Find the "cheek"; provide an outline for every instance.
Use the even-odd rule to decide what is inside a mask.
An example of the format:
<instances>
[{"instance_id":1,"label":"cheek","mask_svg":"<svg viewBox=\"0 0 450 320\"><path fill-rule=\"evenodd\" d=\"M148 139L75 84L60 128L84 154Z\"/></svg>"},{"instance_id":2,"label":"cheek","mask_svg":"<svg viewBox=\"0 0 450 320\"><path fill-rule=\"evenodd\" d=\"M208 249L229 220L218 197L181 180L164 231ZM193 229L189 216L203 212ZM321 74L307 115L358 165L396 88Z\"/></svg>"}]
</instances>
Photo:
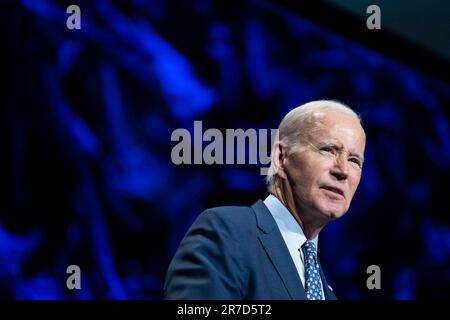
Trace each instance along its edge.
<instances>
[{"instance_id":1,"label":"cheek","mask_svg":"<svg viewBox=\"0 0 450 320\"><path fill-rule=\"evenodd\" d=\"M319 187L320 183L319 184L320 179L320 175L318 175L310 174L314 172L312 171L306 171L307 173L303 175L301 182L304 193L305 193L310 195L318 193L320 191Z\"/></svg>"},{"instance_id":2,"label":"cheek","mask_svg":"<svg viewBox=\"0 0 450 320\"><path fill-rule=\"evenodd\" d=\"M327 199L326 195L324 194L323 189L320 188L321 182L320 176L315 176L317 177L310 176L307 185L306 184L305 189L306 197L311 201L318 201L316 200L322 201L323 199Z\"/></svg>"},{"instance_id":3,"label":"cheek","mask_svg":"<svg viewBox=\"0 0 450 320\"><path fill-rule=\"evenodd\" d=\"M294 189L295 194L303 201L310 202L318 195L320 190L316 189L317 182L315 178L307 170L303 170L295 176L293 183Z\"/></svg>"}]
</instances>

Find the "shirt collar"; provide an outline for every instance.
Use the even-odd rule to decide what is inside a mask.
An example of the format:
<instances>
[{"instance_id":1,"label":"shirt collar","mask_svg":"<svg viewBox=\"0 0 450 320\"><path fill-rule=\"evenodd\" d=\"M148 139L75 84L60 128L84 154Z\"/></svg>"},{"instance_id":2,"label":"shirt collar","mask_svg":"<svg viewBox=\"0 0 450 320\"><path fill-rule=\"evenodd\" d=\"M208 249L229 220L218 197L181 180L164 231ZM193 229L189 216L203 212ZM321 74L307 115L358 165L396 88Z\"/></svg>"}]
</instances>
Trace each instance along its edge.
<instances>
[{"instance_id":1,"label":"shirt collar","mask_svg":"<svg viewBox=\"0 0 450 320\"><path fill-rule=\"evenodd\" d=\"M289 243L295 245L297 251L307 240L301 227L290 212L277 197L271 194L264 200L264 203L271 213L275 220L279 229L288 245L289 247ZM313 241L318 251L318 236L311 240Z\"/></svg>"}]
</instances>

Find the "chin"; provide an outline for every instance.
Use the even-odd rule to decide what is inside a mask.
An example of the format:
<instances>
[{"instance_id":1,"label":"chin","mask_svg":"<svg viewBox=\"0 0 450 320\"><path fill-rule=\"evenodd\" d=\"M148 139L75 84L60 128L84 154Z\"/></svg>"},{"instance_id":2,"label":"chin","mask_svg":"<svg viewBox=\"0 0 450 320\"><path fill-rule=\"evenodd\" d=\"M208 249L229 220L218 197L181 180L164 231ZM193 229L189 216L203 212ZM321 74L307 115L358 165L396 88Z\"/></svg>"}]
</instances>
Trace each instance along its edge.
<instances>
[{"instance_id":1,"label":"chin","mask_svg":"<svg viewBox=\"0 0 450 320\"><path fill-rule=\"evenodd\" d=\"M343 206L332 206L328 205L321 208L323 210L320 210L325 216L332 220L335 219L337 219L343 216L347 211L347 209L342 207Z\"/></svg>"},{"instance_id":2,"label":"chin","mask_svg":"<svg viewBox=\"0 0 450 320\"><path fill-rule=\"evenodd\" d=\"M342 211L338 212L331 212L329 215L330 218L333 219L337 219L342 217L345 213L346 212L341 212Z\"/></svg>"}]
</instances>

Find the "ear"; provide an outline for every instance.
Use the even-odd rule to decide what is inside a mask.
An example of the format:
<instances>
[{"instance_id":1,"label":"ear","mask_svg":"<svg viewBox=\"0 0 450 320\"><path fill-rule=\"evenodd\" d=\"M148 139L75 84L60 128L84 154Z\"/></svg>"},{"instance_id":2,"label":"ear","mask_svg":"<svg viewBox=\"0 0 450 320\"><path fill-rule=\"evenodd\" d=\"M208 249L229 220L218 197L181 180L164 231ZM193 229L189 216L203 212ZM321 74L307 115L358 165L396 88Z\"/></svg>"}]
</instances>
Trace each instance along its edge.
<instances>
[{"instance_id":1,"label":"ear","mask_svg":"<svg viewBox=\"0 0 450 320\"><path fill-rule=\"evenodd\" d=\"M285 161L286 163L288 153L287 152L287 147L285 143L281 141L277 141L274 145L274 149L272 153L272 158L271 160L273 164L274 170L273 174L277 174L280 178L285 179L287 178L285 170Z\"/></svg>"}]
</instances>

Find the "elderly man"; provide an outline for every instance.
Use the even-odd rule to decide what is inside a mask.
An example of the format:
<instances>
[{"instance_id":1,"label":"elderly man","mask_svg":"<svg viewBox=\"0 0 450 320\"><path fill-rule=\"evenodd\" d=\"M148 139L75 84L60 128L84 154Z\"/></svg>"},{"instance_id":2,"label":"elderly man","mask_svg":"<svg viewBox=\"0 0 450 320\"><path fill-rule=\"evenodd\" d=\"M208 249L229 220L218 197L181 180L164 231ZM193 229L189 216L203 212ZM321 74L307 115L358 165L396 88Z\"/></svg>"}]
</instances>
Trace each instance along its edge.
<instances>
[{"instance_id":1,"label":"elderly man","mask_svg":"<svg viewBox=\"0 0 450 320\"><path fill-rule=\"evenodd\" d=\"M182 241L168 269L165 285L165 298L170 299L305 299L312 300L337 299L326 280L317 256L318 236L323 227L330 221L341 217L347 212L361 177L365 144L365 134L357 114L347 106L335 101L321 100L307 103L290 111L279 124L279 139L275 140L272 148L271 165L267 179L270 195L263 201L259 200L252 207L223 207L208 209L199 216Z\"/></svg>"}]
</instances>

